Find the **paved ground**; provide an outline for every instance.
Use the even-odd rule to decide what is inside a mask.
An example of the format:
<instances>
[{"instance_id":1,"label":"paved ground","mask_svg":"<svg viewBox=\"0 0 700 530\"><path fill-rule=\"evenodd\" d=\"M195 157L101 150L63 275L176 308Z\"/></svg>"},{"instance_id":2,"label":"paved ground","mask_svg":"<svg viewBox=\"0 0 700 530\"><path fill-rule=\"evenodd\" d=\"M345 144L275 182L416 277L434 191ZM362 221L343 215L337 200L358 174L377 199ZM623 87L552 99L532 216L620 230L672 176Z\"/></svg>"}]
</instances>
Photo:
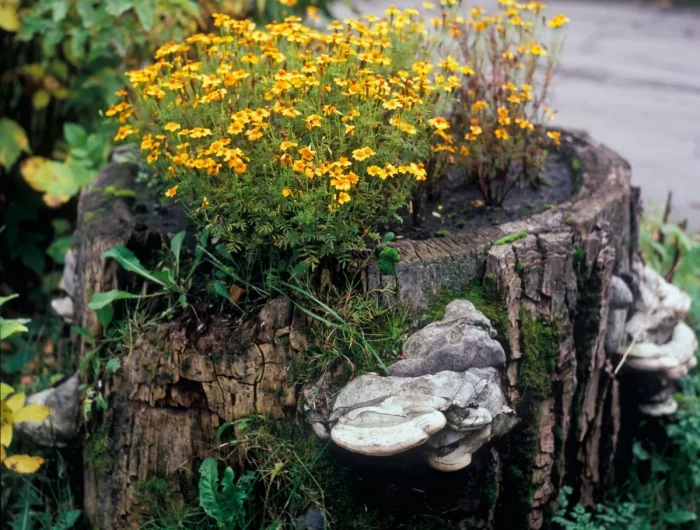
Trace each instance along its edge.
<instances>
[{"instance_id":1,"label":"paved ground","mask_svg":"<svg viewBox=\"0 0 700 530\"><path fill-rule=\"evenodd\" d=\"M674 193L674 218L688 218L692 229L700 231L700 11L661 9L629 2L550 0L548 14L563 12L571 18L560 70L554 82L554 106L559 112L556 123L584 129L628 159L632 165L634 183L642 186L644 200L663 202L669 189ZM412 6L420 7L422 0L353 0L360 11L379 13L392 3L401 8ZM467 8L475 4L490 7L496 4L494 0L466 1ZM338 13L342 17L349 12L339 8Z\"/></svg>"}]
</instances>

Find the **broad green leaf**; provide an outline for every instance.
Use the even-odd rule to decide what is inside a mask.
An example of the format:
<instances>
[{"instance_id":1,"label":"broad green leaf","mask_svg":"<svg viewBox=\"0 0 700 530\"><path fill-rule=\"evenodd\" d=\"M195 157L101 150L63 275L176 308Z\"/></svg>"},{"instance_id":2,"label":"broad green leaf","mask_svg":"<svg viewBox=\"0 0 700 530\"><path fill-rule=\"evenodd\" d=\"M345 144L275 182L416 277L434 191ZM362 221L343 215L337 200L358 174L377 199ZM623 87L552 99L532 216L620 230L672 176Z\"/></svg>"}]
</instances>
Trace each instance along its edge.
<instances>
[{"instance_id":1,"label":"broad green leaf","mask_svg":"<svg viewBox=\"0 0 700 530\"><path fill-rule=\"evenodd\" d=\"M172 238L170 245L171 251L175 257L176 263L176 269L175 276L178 278L179 274L180 256L183 243L186 234L185 231L181 231Z\"/></svg>"},{"instance_id":2,"label":"broad green leaf","mask_svg":"<svg viewBox=\"0 0 700 530\"><path fill-rule=\"evenodd\" d=\"M387 244L392 241L395 237L395 233L393 232L388 232L383 236L382 241L383 244Z\"/></svg>"},{"instance_id":3,"label":"broad green leaf","mask_svg":"<svg viewBox=\"0 0 700 530\"><path fill-rule=\"evenodd\" d=\"M98 310L103 308L115 301L125 299L137 299L142 296L115 289L110 291L101 293L95 293L92 297L88 307L94 310Z\"/></svg>"},{"instance_id":4,"label":"broad green leaf","mask_svg":"<svg viewBox=\"0 0 700 530\"><path fill-rule=\"evenodd\" d=\"M74 527L82 512L79 508L75 510L61 511L59 515L59 519L55 525L50 530L68 530Z\"/></svg>"},{"instance_id":5,"label":"broad green leaf","mask_svg":"<svg viewBox=\"0 0 700 530\"><path fill-rule=\"evenodd\" d=\"M96 310L96 315L100 323L103 328L108 328L113 318L114 314L114 309L110 304L100 309Z\"/></svg>"},{"instance_id":6,"label":"broad green leaf","mask_svg":"<svg viewBox=\"0 0 700 530\"><path fill-rule=\"evenodd\" d=\"M218 489L218 479L217 462L212 458L208 457L202 463L199 469L200 476L199 483L199 498L200 506L205 512L209 516L220 522L221 516L217 499Z\"/></svg>"},{"instance_id":7,"label":"broad green leaf","mask_svg":"<svg viewBox=\"0 0 700 530\"><path fill-rule=\"evenodd\" d=\"M117 372L120 369L121 365L120 359L116 357L111 357L107 362L105 368L108 373L113 374Z\"/></svg>"},{"instance_id":8,"label":"broad green leaf","mask_svg":"<svg viewBox=\"0 0 700 530\"><path fill-rule=\"evenodd\" d=\"M697 515L693 512L688 510L680 509L674 509L673 511L667 512L662 512L662 519L667 522L675 525L679 525L687 523L693 521L697 521Z\"/></svg>"},{"instance_id":9,"label":"broad green leaf","mask_svg":"<svg viewBox=\"0 0 700 530\"><path fill-rule=\"evenodd\" d=\"M89 27L97 23L98 18L96 11L94 7L94 0L78 0L76 6L77 11L83 21L83 26Z\"/></svg>"},{"instance_id":10,"label":"broad green leaf","mask_svg":"<svg viewBox=\"0 0 700 530\"><path fill-rule=\"evenodd\" d=\"M18 334L27 332L28 328L24 324L28 323L30 319L14 319L6 320L0 318L0 340L5 340L13 336Z\"/></svg>"},{"instance_id":11,"label":"broad green leaf","mask_svg":"<svg viewBox=\"0 0 700 530\"><path fill-rule=\"evenodd\" d=\"M70 247L72 243L72 236L62 236L55 239L49 246L46 251L49 256L55 262L62 265L65 261L66 254Z\"/></svg>"},{"instance_id":12,"label":"broad green leaf","mask_svg":"<svg viewBox=\"0 0 700 530\"><path fill-rule=\"evenodd\" d=\"M64 123L64 137L67 142L73 146L84 146L87 142L88 135L84 128L78 124L72 123Z\"/></svg>"},{"instance_id":13,"label":"broad green leaf","mask_svg":"<svg viewBox=\"0 0 700 530\"><path fill-rule=\"evenodd\" d=\"M117 17L121 15L128 10L134 6L131 0L106 0L105 4L107 13L110 15Z\"/></svg>"},{"instance_id":14,"label":"broad green leaf","mask_svg":"<svg viewBox=\"0 0 700 530\"><path fill-rule=\"evenodd\" d=\"M138 19L142 26L146 31L150 31L152 29L155 12L156 4L154 0L139 0L134 6Z\"/></svg>"},{"instance_id":15,"label":"broad green leaf","mask_svg":"<svg viewBox=\"0 0 700 530\"><path fill-rule=\"evenodd\" d=\"M125 270L138 274L148 280L161 285L165 286L164 282L153 276L152 273L145 269L138 259L130 250L123 246L120 245L104 252L102 257L115 259Z\"/></svg>"},{"instance_id":16,"label":"broad green leaf","mask_svg":"<svg viewBox=\"0 0 700 530\"><path fill-rule=\"evenodd\" d=\"M9 170L17 160L22 152L31 153L27 136L24 130L20 125L13 121L5 118L0 118L0 165Z\"/></svg>"},{"instance_id":17,"label":"broad green leaf","mask_svg":"<svg viewBox=\"0 0 700 530\"><path fill-rule=\"evenodd\" d=\"M216 432L216 436L217 440L220 440L225 431L229 428L234 425L234 422L230 421L226 421L228 422L225 422L218 428Z\"/></svg>"},{"instance_id":18,"label":"broad green leaf","mask_svg":"<svg viewBox=\"0 0 700 530\"><path fill-rule=\"evenodd\" d=\"M220 280L216 280L214 283L214 289L216 293L230 302L231 302L231 300L228 291L224 285Z\"/></svg>"}]
</instances>

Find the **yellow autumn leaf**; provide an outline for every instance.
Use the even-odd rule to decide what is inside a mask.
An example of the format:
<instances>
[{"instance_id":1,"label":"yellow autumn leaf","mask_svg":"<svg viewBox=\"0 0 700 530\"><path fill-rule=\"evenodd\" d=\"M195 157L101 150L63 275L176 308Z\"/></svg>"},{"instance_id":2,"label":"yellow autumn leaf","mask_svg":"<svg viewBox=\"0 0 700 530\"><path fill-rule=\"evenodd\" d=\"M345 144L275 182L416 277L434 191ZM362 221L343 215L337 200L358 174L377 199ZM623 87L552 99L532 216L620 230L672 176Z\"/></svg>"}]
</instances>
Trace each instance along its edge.
<instances>
[{"instance_id":1,"label":"yellow autumn leaf","mask_svg":"<svg viewBox=\"0 0 700 530\"><path fill-rule=\"evenodd\" d=\"M20 473L34 473L39 469L44 462L44 459L40 457L25 455L14 455L4 459L5 466L13 471Z\"/></svg>"},{"instance_id":2,"label":"yellow autumn leaf","mask_svg":"<svg viewBox=\"0 0 700 530\"><path fill-rule=\"evenodd\" d=\"M12 441L13 435L13 427L11 423L5 423L0 429L0 446L5 447L9 447Z\"/></svg>"},{"instance_id":3,"label":"yellow autumn leaf","mask_svg":"<svg viewBox=\"0 0 700 530\"><path fill-rule=\"evenodd\" d=\"M0 28L8 32L13 33L19 30L21 23L17 11L18 6L13 4L13 2L8 2L0 0Z\"/></svg>"},{"instance_id":4,"label":"yellow autumn leaf","mask_svg":"<svg viewBox=\"0 0 700 530\"><path fill-rule=\"evenodd\" d=\"M4 400L7 396L13 393L14 393L14 389L9 385L5 383L0 382L0 400Z\"/></svg>"},{"instance_id":5,"label":"yellow autumn leaf","mask_svg":"<svg viewBox=\"0 0 700 530\"><path fill-rule=\"evenodd\" d=\"M45 406L37 404L30 404L25 406L18 411L13 413L13 419L14 423L27 421L32 422L40 422L47 418L50 412L49 408Z\"/></svg>"},{"instance_id":6,"label":"yellow autumn leaf","mask_svg":"<svg viewBox=\"0 0 700 530\"><path fill-rule=\"evenodd\" d=\"M24 130L19 124L12 120L5 118L0 118L0 165L9 170L23 152L31 153L27 136Z\"/></svg>"},{"instance_id":7,"label":"yellow autumn leaf","mask_svg":"<svg viewBox=\"0 0 700 530\"><path fill-rule=\"evenodd\" d=\"M43 188L37 179L38 171L49 161L45 158L40 156L33 156L24 160L20 165L20 171L24 179L31 188L37 191L43 191Z\"/></svg>"},{"instance_id":8,"label":"yellow autumn leaf","mask_svg":"<svg viewBox=\"0 0 700 530\"><path fill-rule=\"evenodd\" d=\"M32 98L32 105L35 110L40 110L48 106L50 102L51 96L47 90L41 89L35 92Z\"/></svg>"},{"instance_id":9,"label":"yellow autumn leaf","mask_svg":"<svg viewBox=\"0 0 700 530\"><path fill-rule=\"evenodd\" d=\"M20 392L13 395L4 402L14 414L24 406L26 400L26 396L24 392Z\"/></svg>"}]
</instances>

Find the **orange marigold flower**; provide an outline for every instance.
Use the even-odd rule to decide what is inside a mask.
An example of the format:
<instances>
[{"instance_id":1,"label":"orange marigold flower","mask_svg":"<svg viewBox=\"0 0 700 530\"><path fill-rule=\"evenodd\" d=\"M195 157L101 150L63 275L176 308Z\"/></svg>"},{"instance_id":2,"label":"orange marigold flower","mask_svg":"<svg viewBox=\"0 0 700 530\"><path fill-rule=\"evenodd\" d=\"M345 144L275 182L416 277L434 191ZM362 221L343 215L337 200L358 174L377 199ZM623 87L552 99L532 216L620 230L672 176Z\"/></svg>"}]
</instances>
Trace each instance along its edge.
<instances>
[{"instance_id":1,"label":"orange marigold flower","mask_svg":"<svg viewBox=\"0 0 700 530\"><path fill-rule=\"evenodd\" d=\"M345 124L345 134L349 136L354 136L355 134L355 126Z\"/></svg>"},{"instance_id":2,"label":"orange marigold flower","mask_svg":"<svg viewBox=\"0 0 700 530\"><path fill-rule=\"evenodd\" d=\"M279 3L285 6L289 7L293 7L297 4L297 0L279 0Z\"/></svg>"},{"instance_id":3,"label":"orange marigold flower","mask_svg":"<svg viewBox=\"0 0 700 530\"><path fill-rule=\"evenodd\" d=\"M341 191L338 195L337 202L342 205L352 200L349 194L343 191Z\"/></svg>"},{"instance_id":4,"label":"orange marigold flower","mask_svg":"<svg viewBox=\"0 0 700 530\"><path fill-rule=\"evenodd\" d=\"M444 130L449 129L450 125L446 119L442 117L437 117L430 119L427 123L434 128L440 131Z\"/></svg>"},{"instance_id":5,"label":"orange marigold flower","mask_svg":"<svg viewBox=\"0 0 700 530\"><path fill-rule=\"evenodd\" d=\"M285 198L291 195L292 194L292 190L289 188L284 188L281 193L284 198L285 196Z\"/></svg>"},{"instance_id":6,"label":"orange marigold flower","mask_svg":"<svg viewBox=\"0 0 700 530\"><path fill-rule=\"evenodd\" d=\"M548 130L547 135L550 139L552 139L555 146L560 146L561 142L560 141L560 137L561 133L557 131L549 131Z\"/></svg>"},{"instance_id":7,"label":"orange marigold flower","mask_svg":"<svg viewBox=\"0 0 700 530\"><path fill-rule=\"evenodd\" d=\"M122 140L131 135L137 135L139 131L137 129L133 129L130 125L126 125L119 128L117 133L114 138L114 141L118 141Z\"/></svg>"},{"instance_id":8,"label":"orange marigold flower","mask_svg":"<svg viewBox=\"0 0 700 530\"><path fill-rule=\"evenodd\" d=\"M318 115L314 114L308 117L304 120L306 123L306 129L311 130L315 127L321 127L322 121L322 117Z\"/></svg>"},{"instance_id":9,"label":"orange marigold flower","mask_svg":"<svg viewBox=\"0 0 700 530\"><path fill-rule=\"evenodd\" d=\"M473 111L477 111L487 109L489 106L488 102L484 100L479 100L474 103L473 102L472 107L471 107Z\"/></svg>"},{"instance_id":10,"label":"orange marigold flower","mask_svg":"<svg viewBox=\"0 0 700 530\"><path fill-rule=\"evenodd\" d=\"M179 186L180 185L176 185L166 190L165 195L166 197L171 198L175 196L178 190Z\"/></svg>"},{"instance_id":11,"label":"orange marigold flower","mask_svg":"<svg viewBox=\"0 0 700 530\"><path fill-rule=\"evenodd\" d=\"M502 128L500 128L495 130L495 137L504 141L509 139L509 135L507 131Z\"/></svg>"},{"instance_id":12,"label":"orange marigold flower","mask_svg":"<svg viewBox=\"0 0 700 530\"><path fill-rule=\"evenodd\" d=\"M298 150L298 152L302 157L303 159L307 161L311 161L316 153L316 152L312 150L308 147L303 147Z\"/></svg>"}]
</instances>

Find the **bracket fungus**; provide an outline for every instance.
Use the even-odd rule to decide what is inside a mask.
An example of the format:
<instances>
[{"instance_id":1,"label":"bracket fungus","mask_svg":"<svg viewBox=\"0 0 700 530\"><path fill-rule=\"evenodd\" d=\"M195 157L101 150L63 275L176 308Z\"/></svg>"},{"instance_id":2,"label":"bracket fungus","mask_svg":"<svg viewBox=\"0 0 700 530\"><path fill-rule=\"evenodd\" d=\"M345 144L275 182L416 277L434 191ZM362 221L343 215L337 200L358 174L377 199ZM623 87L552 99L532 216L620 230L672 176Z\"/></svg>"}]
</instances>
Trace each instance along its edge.
<instances>
[{"instance_id":1,"label":"bracket fungus","mask_svg":"<svg viewBox=\"0 0 700 530\"><path fill-rule=\"evenodd\" d=\"M473 453L495 436L503 435L518 422L513 412L507 405L500 383L501 375L498 370L505 362L505 351L495 339L496 333L488 318L466 300L455 300L447 306L443 320L427 326L407 339L403 347L405 358L388 368L388 376L367 373L352 380L336 397L331 410L325 413L331 439L338 445L353 452L374 456L394 455L422 445L429 466L442 471L456 471L469 465ZM305 405L305 416L322 438L328 430L318 424L324 413L323 389L328 387L328 381L322 380L304 392L314 396L317 407Z\"/></svg>"},{"instance_id":2,"label":"bracket fungus","mask_svg":"<svg viewBox=\"0 0 700 530\"><path fill-rule=\"evenodd\" d=\"M625 359L624 369L640 382L636 387L641 397L639 408L644 415L657 416L673 414L678 407L672 397L672 382L685 375L697 362L695 355L698 345L697 339L692 329L682 321L691 304L691 299L685 292L668 282L659 274L636 258L633 265L634 289L634 300L631 306L631 314L625 323L623 336L613 351ZM616 312L611 299L610 313ZM605 348L611 333L609 329Z\"/></svg>"}]
</instances>

